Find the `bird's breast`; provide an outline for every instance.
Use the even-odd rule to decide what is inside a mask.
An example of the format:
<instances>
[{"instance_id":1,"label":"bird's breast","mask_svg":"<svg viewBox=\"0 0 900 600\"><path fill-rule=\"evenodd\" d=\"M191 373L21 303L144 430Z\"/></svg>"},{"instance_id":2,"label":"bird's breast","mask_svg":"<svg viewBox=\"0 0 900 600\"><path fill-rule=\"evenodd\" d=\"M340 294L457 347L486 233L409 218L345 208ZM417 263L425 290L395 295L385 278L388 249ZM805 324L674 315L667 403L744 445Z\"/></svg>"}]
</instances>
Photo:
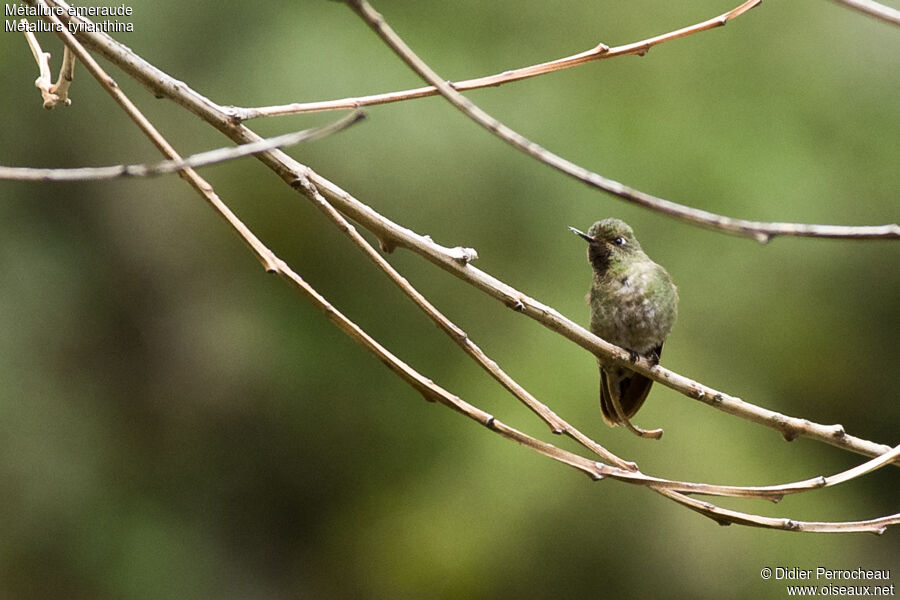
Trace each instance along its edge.
<instances>
[{"instance_id":1,"label":"bird's breast","mask_svg":"<svg viewBox=\"0 0 900 600\"><path fill-rule=\"evenodd\" d=\"M674 323L677 297L674 287L668 278L664 281L660 280L654 269L638 268L614 276L596 279L588 297L591 310L591 331L610 342L639 353L649 352L663 343Z\"/></svg>"}]
</instances>

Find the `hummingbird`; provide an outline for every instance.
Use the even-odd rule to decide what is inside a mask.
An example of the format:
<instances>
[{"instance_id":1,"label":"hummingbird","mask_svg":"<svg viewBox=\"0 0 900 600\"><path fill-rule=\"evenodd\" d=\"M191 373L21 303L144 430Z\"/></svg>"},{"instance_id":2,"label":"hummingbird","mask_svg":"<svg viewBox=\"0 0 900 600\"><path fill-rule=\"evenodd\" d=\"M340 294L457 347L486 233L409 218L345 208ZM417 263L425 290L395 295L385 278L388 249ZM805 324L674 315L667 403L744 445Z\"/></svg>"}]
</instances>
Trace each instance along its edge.
<instances>
[{"instance_id":1,"label":"hummingbird","mask_svg":"<svg viewBox=\"0 0 900 600\"><path fill-rule=\"evenodd\" d=\"M630 226L619 219L607 218L592 225L586 233L569 226L569 229L588 243L587 256L593 270L592 284L586 298L590 308L590 330L599 337L630 352L633 360L643 356L656 365L659 361L664 343L676 319L678 296L676 287L667 271L648 257L641 247ZM601 379L600 402L603 420L610 426L624 425L639 436L659 439L663 430L644 430L632 425L630 419L644 403L653 381L641 374L598 358Z\"/></svg>"}]
</instances>

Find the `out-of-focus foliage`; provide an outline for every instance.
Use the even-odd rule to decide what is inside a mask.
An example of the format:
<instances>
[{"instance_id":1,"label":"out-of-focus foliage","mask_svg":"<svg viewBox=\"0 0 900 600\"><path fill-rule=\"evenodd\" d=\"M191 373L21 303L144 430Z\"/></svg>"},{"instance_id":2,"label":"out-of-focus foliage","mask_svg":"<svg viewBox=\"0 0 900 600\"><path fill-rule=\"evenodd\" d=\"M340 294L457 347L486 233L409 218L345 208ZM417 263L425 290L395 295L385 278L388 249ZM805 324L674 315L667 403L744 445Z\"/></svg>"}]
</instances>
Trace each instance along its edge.
<instances>
[{"instance_id":1,"label":"out-of-focus foliage","mask_svg":"<svg viewBox=\"0 0 900 600\"><path fill-rule=\"evenodd\" d=\"M417 396L276 278L267 276L234 234L177 177L61 185L0 182L0 594L7 598L504 598L585 597L784 598L786 582L759 578L762 567L890 568L900 560L896 529L881 537L801 535L717 525L640 488L609 481L594 483ZM852 433L887 444L898 442L897 337L900 320L900 247L896 243L777 239L767 246L687 226L587 188L513 151L436 98L372 108L367 121L340 135L289 151L382 213L445 244L477 247L480 267L585 324L589 271L582 244L565 229L613 215L631 223L647 252L672 273L681 294L680 317L663 356L666 366L763 406L824 423L841 423ZM851 224L896 222L900 184L900 31L823 0L768 2L723 28L660 46L643 58L621 58L469 95L492 114L553 151L636 188L702 208L744 218ZM593 357L406 252L388 258L507 370L569 421L652 474L732 484L771 484L840 471L863 459L805 439L786 444L776 433L717 412L657 385L636 422L666 428L662 442L645 441L601 424ZM145 58L220 103L246 106L338 98L421 85L351 11L337 2L180 2L133 3L135 32L116 36ZM317 211L252 158L203 171L220 194L260 237L342 310L424 374L498 417L548 440L550 432L454 347ZM382 0L375 6L441 75L457 80L568 55L598 43L629 43L730 10L737 1L417 2ZM1 33L0 49L0 164L74 166L154 161L158 155L79 66L70 107L46 112L32 83L38 73L21 33ZM845 486L769 503L722 501L728 507L807 520L861 519L897 512L897 469L888 469ZM173 104L155 99L111 66L109 71L183 154L224 145L224 138ZM334 114L250 122L265 135L321 124ZM60 44L46 33L39 37L58 67Z\"/></svg>"}]
</instances>

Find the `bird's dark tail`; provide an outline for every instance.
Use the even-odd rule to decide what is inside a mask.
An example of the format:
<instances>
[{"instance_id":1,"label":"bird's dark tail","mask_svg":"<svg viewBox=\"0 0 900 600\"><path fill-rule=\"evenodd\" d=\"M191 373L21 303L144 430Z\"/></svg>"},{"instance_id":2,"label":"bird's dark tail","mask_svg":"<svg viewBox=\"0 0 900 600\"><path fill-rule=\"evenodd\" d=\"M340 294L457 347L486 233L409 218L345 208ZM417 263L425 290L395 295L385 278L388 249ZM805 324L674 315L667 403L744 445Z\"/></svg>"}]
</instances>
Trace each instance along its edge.
<instances>
[{"instance_id":1,"label":"bird's dark tail","mask_svg":"<svg viewBox=\"0 0 900 600\"><path fill-rule=\"evenodd\" d=\"M662 434L662 429L650 430L645 430L633 425L630 421L643 404L649 393L653 380L635 372L619 367L615 367L604 369L599 360L601 379L600 393L601 410L604 421L611 426L623 425L637 435L648 438L659 439ZM655 362L659 360L662 350L662 345L652 350L648 357Z\"/></svg>"},{"instance_id":2,"label":"bird's dark tail","mask_svg":"<svg viewBox=\"0 0 900 600\"><path fill-rule=\"evenodd\" d=\"M619 377L609 374L601 367L601 381L600 398L601 410L604 421L611 426L623 425L612 402L611 395L615 393L626 419L633 417L641 407L646 399L652 385L652 380L640 374L630 372Z\"/></svg>"}]
</instances>

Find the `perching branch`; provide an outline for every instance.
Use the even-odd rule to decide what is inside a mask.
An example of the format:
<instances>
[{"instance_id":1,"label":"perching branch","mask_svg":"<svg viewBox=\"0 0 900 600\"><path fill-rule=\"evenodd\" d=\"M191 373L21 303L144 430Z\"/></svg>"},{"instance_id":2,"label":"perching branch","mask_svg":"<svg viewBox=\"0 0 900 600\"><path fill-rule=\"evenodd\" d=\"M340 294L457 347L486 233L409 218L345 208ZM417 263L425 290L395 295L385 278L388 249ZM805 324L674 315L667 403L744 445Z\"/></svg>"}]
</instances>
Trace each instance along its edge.
<instances>
[{"instance_id":1,"label":"perching branch","mask_svg":"<svg viewBox=\"0 0 900 600\"><path fill-rule=\"evenodd\" d=\"M570 56L493 75L451 83L454 89L461 91L497 86L605 59L630 55L643 56L654 46L679 38L722 26L760 4L763 0L747 0L743 4L728 12L700 23L639 41L615 47L609 47L602 43L589 50ZM278 116L364 107L438 95L438 89L432 85L422 88L337 100L290 104L255 108L226 107L239 122L260 117Z\"/></svg>"},{"instance_id":2,"label":"perching branch","mask_svg":"<svg viewBox=\"0 0 900 600\"><path fill-rule=\"evenodd\" d=\"M268 270L277 272L293 283L340 328L375 354L390 368L428 399L438 401L476 420L502 436L527 446L542 454L581 470L597 480L604 477L631 479L722 523L737 523L763 527L804 531L869 531L881 533L887 525L900 522L900 514L871 520L841 523L812 523L762 517L728 510L684 496L681 492L777 498L784 494L841 483L880 467L897 458L898 449L832 478L822 478L765 488L750 488L678 482L654 478L630 471L599 464L540 441L505 425L438 386L395 357L332 306L258 240L221 202L209 186L188 168L182 174L226 219L258 255ZM499 368L478 350L458 328L447 320L377 254L316 188L312 171L296 163L301 169L292 172L296 176L289 181L314 201L414 300L419 296L418 305L496 377ZM174 151L68 32L63 27L60 36L78 55L101 84L163 152L175 160L179 160ZM475 254L457 249L445 255L460 268L474 268L467 264ZM255 134L240 126L226 132L234 138L259 139ZM287 156L279 150L270 150L259 156L266 163ZM502 379L497 379L524 402L521 394ZM275 169L284 178L292 171ZM216 106L204 99L204 108ZM206 119L212 123L226 123L217 119ZM525 304L518 300L516 307L524 308ZM192 90L187 96L196 95Z\"/></svg>"},{"instance_id":3,"label":"perching branch","mask_svg":"<svg viewBox=\"0 0 900 600\"><path fill-rule=\"evenodd\" d=\"M482 368L486 371L509 392L537 415L557 434L565 434L605 460L627 471L637 471L637 464L622 459L588 437L560 417L506 373L498 364L487 356L469 337L465 332L444 315L383 258L357 231L321 194L308 178L303 177L292 185L299 189L347 235L379 269L383 271L400 290L406 295L447 335Z\"/></svg>"},{"instance_id":4,"label":"perching branch","mask_svg":"<svg viewBox=\"0 0 900 600\"><path fill-rule=\"evenodd\" d=\"M434 87L453 105L471 119L518 150L592 187L602 190L639 205L683 221L709 229L752 238L764 244L777 235L793 236L866 239L882 238L900 239L900 225L862 226L817 225L798 223L770 223L731 218L659 198L632 188L593 172L547 150L497 120L454 89L452 85L443 79L418 57L366 0L347 0L348 4L408 66ZM736 10L750 10L756 3L746 3Z\"/></svg>"},{"instance_id":5,"label":"perching branch","mask_svg":"<svg viewBox=\"0 0 900 600\"><path fill-rule=\"evenodd\" d=\"M120 177L142 177L162 175L224 162L270 150L294 145L303 142L316 140L341 131L362 120L365 115L360 110L355 112L325 126L293 132L233 147L225 147L192 155L186 158L175 160L167 160L151 164L116 165L103 167L56 168L9 167L0 165L0 179L28 181L79 181L112 179Z\"/></svg>"}]
</instances>

